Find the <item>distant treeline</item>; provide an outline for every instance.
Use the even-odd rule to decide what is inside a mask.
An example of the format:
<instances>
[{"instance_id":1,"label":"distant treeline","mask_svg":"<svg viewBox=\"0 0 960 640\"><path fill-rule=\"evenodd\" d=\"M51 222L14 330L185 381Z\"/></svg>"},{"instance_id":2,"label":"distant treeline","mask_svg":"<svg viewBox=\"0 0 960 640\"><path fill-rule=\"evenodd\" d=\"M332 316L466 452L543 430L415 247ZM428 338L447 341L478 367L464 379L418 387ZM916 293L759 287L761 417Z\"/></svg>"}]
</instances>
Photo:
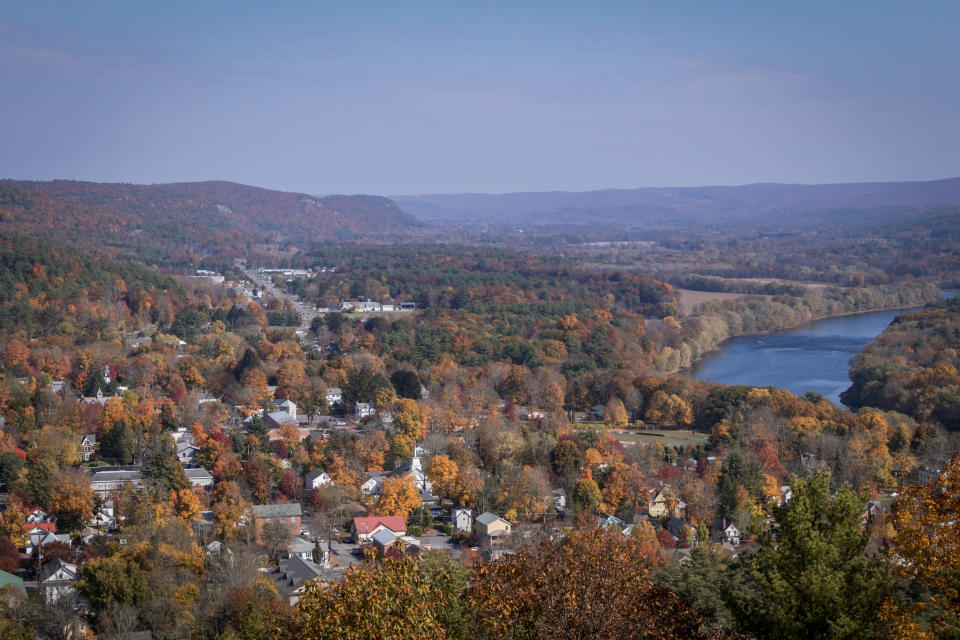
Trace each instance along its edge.
<instances>
[{"instance_id":1,"label":"distant treeline","mask_svg":"<svg viewBox=\"0 0 960 640\"><path fill-rule=\"evenodd\" d=\"M671 283L678 287L697 291L716 292L726 292L750 294L804 296L808 288L801 284L773 281L764 281L752 279L730 279L707 275L697 274L690 274L672 279Z\"/></svg>"}]
</instances>

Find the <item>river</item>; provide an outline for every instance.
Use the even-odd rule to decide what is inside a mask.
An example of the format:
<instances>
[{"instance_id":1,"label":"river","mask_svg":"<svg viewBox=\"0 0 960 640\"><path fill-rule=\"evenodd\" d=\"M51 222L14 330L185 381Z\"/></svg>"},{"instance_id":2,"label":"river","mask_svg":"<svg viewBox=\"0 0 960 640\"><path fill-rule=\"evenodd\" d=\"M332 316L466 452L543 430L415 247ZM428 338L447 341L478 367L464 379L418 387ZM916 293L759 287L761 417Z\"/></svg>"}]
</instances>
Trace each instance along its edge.
<instances>
[{"instance_id":1,"label":"river","mask_svg":"<svg viewBox=\"0 0 960 640\"><path fill-rule=\"evenodd\" d=\"M729 385L776 386L800 395L807 391L815 391L840 406L839 394L851 385L848 376L850 359L887 327L894 317L913 309L872 312L826 319L812 322L789 331L733 338L725 342L719 350L704 357L689 373L693 378L709 380Z\"/></svg>"}]
</instances>

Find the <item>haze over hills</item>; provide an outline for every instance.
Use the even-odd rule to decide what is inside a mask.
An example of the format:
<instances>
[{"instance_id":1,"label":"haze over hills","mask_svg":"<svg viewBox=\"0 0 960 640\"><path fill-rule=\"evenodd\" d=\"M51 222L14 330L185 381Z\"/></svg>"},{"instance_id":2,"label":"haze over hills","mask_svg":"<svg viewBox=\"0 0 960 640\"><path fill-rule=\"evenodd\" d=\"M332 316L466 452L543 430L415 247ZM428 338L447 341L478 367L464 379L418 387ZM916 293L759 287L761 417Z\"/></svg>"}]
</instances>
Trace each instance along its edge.
<instances>
[{"instance_id":1,"label":"haze over hills","mask_svg":"<svg viewBox=\"0 0 960 640\"><path fill-rule=\"evenodd\" d=\"M923 207L943 205L960 205L960 178L923 182L888 182L814 185L784 184L762 184L673 188L612 189L583 192L527 192L500 194L470 194L405 195L391 196L405 211L422 220L438 222L483 222L537 224L576 224L581 223L642 224L667 218L674 222L710 223L723 221L742 222L804 212L842 210L874 210L898 207Z\"/></svg>"},{"instance_id":2,"label":"haze over hills","mask_svg":"<svg viewBox=\"0 0 960 640\"><path fill-rule=\"evenodd\" d=\"M131 252L142 258L159 247L182 252L189 248L200 254L210 253L250 241L309 241L371 236L402 231L421 224L388 199L376 196L333 196L318 198L300 193L284 192L222 181L147 185L98 183L60 180L48 182L2 180L0 184L0 229L49 237L64 242L112 247L122 253Z\"/></svg>"}]
</instances>

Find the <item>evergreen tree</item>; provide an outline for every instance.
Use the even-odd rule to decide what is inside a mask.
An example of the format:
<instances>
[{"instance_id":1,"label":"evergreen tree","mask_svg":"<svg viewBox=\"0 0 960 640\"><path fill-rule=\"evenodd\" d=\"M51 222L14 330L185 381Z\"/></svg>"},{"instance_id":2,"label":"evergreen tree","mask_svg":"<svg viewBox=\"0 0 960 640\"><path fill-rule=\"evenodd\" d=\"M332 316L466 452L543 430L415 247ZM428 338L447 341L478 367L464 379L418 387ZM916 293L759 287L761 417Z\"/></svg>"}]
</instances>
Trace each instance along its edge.
<instances>
[{"instance_id":1,"label":"evergreen tree","mask_svg":"<svg viewBox=\"0 0 960 640\"><path fill-rule=\"evenodd\" d=\"M868 536L861 526L866 500L845 485L831 498L828 473L804 479L791 478L792 498L787 506L774 508L775 526L760 537L761 547L757 552L740 558L724 588L725 599L739 627L762 638L795 639L863 639L875 637L877 620L881 604L890 589L890 584L880 560L865 553Z\"/></svg>"}]
</instances>

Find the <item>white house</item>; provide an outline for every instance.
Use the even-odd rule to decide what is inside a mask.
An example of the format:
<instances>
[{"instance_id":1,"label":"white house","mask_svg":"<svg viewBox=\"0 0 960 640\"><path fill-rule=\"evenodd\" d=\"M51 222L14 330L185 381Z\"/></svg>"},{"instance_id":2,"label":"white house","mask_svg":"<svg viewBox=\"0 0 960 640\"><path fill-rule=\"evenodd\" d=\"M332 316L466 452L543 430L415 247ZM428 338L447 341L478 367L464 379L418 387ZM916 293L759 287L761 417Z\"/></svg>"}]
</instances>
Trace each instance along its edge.
<instances>
[{"instance_id":1,"label":"white house","mask_svg":"<svg viewBox=\"0 0 960 640\"><path fill-rule=\"evenodd\" d=\"M388 472L367 472L367 479L361 484L360 488L361 494L368 496L379 495L384 479L388 476Z\"/></svg>"},{"instance_id":2,"label":"white house","mask_svg":"<svg viewBox=\"0 0 960 640\"><path fill-rule=\"evenodd\" d=\"M455 529L462 531L471 531L473 526L473 520L472 511L468 508L454 508L451 520Z\"/></svg>"},{"instance_id":3,"label":"white house","mask_svg":"<svg viewBox=\"0 0 960 640\"><path fill-rule=\"evenodd\" d=\"M87 523L88 526L101 529L115 529L117 524L114 508L114 504L112 500L107 500Z\"/></svg>"},{"instance_id":4,"label":"white house","mask_svg":"<svg viewBox=\"0 0 960 640\"><path fill-rule=\"evenodd\" d=\"M711 528L711 537L714 542L723 543L727 543L734 546L739 546L741 537L741 532L733 523L719 517L713 524Z\"/></svg>"},{"instance_id":5,"label":"white house","mask_svg":"<svg viewBox=\"0 0 960 640\"><path fill-rule=\"evenodd\" d=\"M123 470L113 470L95 471L92 476L91 481L91 487L93 491L102 497L105 497L113 491L118 490L128 484L138 487L142 486L142 476L140 470L133 470L125 469Z\"/></svg>"},{"instance_id":6,"label":"white house","mask_svg":"<svg viewBox=\"0 0 960 640\"><path fill-rule=\"evenodd\" d=\"M552 495L554 499L555 508L557 512L564 512L566 507L566 499L564 489L559 487L553 490Z\"/></svg>"},{"instance_id":7,"label":"white house","mask_svg":"<svg viewBox=\"0 0 960 640\"><path fill-rule=\"evenodd\" d=\"M55 534L45 529L39 527L35 527L27 533L27 543L25 547L25 553L29 555L37 548L56 542L61 542L70 545L71 541L69 534Z\"/></svg>"},{"instance_id":8,"label":"white house","mask_svg":"<svg viewBox=\"0 0 960 640\"><path fill-rule=\"evenodd\" d=\"M342 402L342 392L340 388L334 388L328 388L326 392L326 398L328 405L332 407L335 404Z\"/></svg>"},{"instance_id":9,"label":"white house","mask_svg":"<svg viewBox=\"0 0 960 640\"><path fill-rule=\"evenodd\" d=\"M68 563L56 558L43 568L39 575L40 588L46 603L51 604L56 602L61 598L74 592L74 583L78 578L77 565Z\"/></svg>"},{"instance_id":10,"label":"white house","mask_svg":"<svg viewBox=\"0 0 960 640\"><path fill-rule=\"evenodd\" d=\"M297 537L291 537L287 547L287 557L296 557L305 560L312 560L314 544L300 537L296 536Z\"/></svg>"},{"instance_id":11,"label":"white house","mask_svg":"<svg viewBox=\"0 0 960 640\"><path fill-rule=\"evenodd\" d=\"M305 479L305 488L308 490L314 490L321 486L327 485L332 483L332 480L327 473L319 469L315 469L306 474Z\"/></svg>"},{"instance_id":12,"label":"white house","mask_svg":"<svg viewBox=\"0 0 960 640\"><path fill-rule=\"evenodd\" d=\"M366 417L374 415L376 411L375 407L373 403L356 403L355 408L355 417L357 421L359 421Z\"/></svg>"}]
</instances>

